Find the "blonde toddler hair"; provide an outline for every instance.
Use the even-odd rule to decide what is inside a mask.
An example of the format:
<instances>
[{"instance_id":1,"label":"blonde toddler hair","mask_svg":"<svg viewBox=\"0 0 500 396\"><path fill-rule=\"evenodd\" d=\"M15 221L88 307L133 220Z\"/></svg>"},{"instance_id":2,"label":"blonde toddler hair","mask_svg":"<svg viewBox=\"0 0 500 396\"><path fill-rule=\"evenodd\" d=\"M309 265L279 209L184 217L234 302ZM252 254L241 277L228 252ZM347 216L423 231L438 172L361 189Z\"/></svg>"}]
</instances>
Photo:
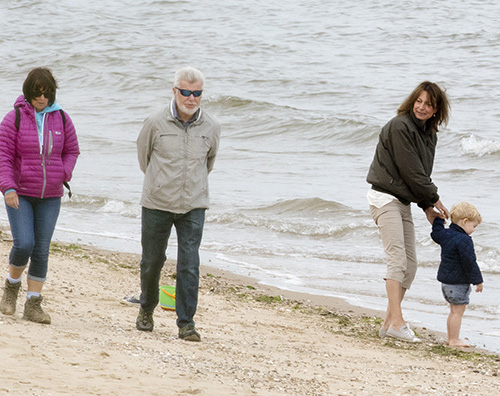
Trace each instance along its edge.
<instances>
[{"instance_id":1,"label":"blonde toddler hair","mask_svg":"<svg viewBox=\"0 0 500 396\"><path fill-rule=\"evenodd\" d=\"M466 218L471 221L477 221L479 225L482 220L481 215L478 210L475 206L467 202L462 202L452 206L450 213L451 221L456 224L457 222Z\"/></svg>"}]
</instances>

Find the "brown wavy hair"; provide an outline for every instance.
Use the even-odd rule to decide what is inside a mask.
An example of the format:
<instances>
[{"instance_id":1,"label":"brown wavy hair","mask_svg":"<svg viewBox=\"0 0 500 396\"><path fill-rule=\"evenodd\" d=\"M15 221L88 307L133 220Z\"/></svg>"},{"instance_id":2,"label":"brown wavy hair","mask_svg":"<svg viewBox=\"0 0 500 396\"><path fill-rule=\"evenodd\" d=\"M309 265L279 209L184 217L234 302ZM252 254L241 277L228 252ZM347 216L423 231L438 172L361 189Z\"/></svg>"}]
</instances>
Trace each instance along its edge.
<instances>
[{"instance_id":1,"label":"brown wavy hair","mask_svg":"<svg viewBox=\"0 0 500 396\"><path fill-rule=\"evenodd\" d=\"M23 84L23 93L26 100L31 103L33 99L39 97L43 91L45 97L49 100L49 107L55 102L56 96L56 91L58 87L57 83L50 69L43 67L39 67L30 71Z\"/></svg>"},{"instance_id":2,"label":"brown wavy hair","mask_svg":"<svg viewBox=\"0 0 500 396\"><path fill-rule=\"evenodd\" d=\"M426 91L429 96L432 105L435 111L433 116L427 121L427 126L437 132L439 127L448 123L451 110L451 107L446 94L437 84L428 81L424 81L417 86L414 90L399 107L397 113L398 115L409 114L413 109L414 104L422 92Z\"/></svg>"}]
</instances>

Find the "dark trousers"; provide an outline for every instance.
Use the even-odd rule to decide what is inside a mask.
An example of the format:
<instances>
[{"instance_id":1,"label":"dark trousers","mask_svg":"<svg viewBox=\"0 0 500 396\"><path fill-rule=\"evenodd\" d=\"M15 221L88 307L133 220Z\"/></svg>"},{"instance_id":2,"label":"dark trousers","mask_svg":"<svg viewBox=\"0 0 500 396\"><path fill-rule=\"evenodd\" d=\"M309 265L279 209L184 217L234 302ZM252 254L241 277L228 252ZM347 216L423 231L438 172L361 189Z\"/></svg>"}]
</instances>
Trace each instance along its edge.
<instances>
[{"instance_id":1,"label":"dark trousers","mask_svg":"<svg viewBox=\"0 0 500 396\"><path fill-rule=\"evenodd\" d=\"M201 242L205 217L205 209L196 209L184 214L177 214L165 211L149 209L142 207L142 234L141 241L142 245L141 274L141 294L140 301L142 309L147 312L153 312L159 301L159 284L161 272L166 258L166 251L172 227L175 226L178 244L176 287L176 302L177 326L182 327L195 324L193 318L196 312L198 300L199 274L199 249Z\"/></svg>"}]
</instances>

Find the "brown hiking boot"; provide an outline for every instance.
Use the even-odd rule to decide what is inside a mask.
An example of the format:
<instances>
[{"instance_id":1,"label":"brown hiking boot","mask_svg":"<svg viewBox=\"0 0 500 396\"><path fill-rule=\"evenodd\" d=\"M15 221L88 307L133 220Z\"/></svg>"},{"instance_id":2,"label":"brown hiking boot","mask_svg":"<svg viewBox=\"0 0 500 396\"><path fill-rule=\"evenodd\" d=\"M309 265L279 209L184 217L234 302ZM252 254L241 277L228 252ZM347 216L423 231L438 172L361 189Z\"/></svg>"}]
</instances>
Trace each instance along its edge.
<instances>
[{"instance_id":1,"label":"brown hiking boot","mask_svg":"<svg viewBox=\"0 0 500 396\"><path fill-rule=\"evenodd\" d=\"M4 293L0 303L0 311L4 314L9 315L13 315L16 310L16 304L19 292L21 286L21 282L16 283L12 285L6 278L5 283Z\"/></svg>"},{"instance_id":2,"label":"brown hiking boot","mask_svg":"<svg viewBox=\"0 0 500 396\"><path fill-rule=\"evenodd\" d=\"M42 295L38 297L32 297L26 300L24 311L23 319L38 323L46 324L50 324L51 320L50 315L44 312L41 305L43 299Z\"/></svg>"}]
</instances>

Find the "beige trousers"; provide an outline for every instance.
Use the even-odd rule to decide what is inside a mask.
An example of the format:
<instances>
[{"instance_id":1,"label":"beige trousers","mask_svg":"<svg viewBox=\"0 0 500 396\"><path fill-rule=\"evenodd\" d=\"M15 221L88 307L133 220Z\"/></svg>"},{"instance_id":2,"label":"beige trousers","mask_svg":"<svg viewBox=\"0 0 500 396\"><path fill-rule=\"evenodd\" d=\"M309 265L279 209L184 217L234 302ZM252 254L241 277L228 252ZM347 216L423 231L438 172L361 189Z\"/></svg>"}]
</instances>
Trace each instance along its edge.
<instances>
[{"instance_id":1,"label":"beige trousers","mask_svg":"<svg viewBox=\"0 0 500 396\"><path fill-rule=\"evenodd\" d=\"M405 205L398 201L394 200L380 208L370 205L370 211L371 215L379 229L387 260L387 271L385 279L390 279L400 282L403 288L409 289L415 277L417 269L417 260L414 227L411 210L411 205Z\"/></svg>"}]
</instances>

